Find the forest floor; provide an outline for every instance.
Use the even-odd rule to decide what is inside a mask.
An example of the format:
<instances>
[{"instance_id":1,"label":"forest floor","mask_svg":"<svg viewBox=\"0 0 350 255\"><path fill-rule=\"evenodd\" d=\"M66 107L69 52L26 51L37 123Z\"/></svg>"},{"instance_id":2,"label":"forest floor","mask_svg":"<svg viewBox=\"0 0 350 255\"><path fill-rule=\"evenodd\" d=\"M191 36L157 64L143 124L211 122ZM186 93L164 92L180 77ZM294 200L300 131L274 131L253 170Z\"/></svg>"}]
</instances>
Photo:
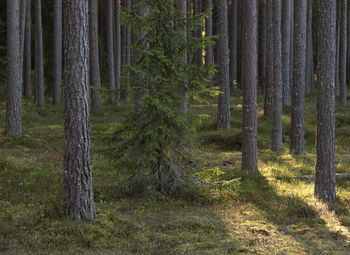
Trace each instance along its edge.
<instances>
[{"instance_id":1,"label":"forest floor","mask_svg":"<svg viewBox=\"0 0 350 255\"><path fill-rule=\"evenodd\" d=\"M307 97L305 118L307 154L300 156L290 155L288 138L281 153L274 153L270 150L271 132L271 122L262 118L262 99L259 100L258 140L260 176L251 176L241 171L241 96L232 97L232 129L222 132L216 131L216 105L193 105L189 111L196 117L198 132L192 138L191 157L196 166L192 171L209 184L200 188L190 185L182 187L180 196L170 198L155 194L147 198L124 198L113 188L124 177L116 162L107 151L109 146L104 143L104 136L111 133L117 124L121 122L133 107L127 105L121 107L105 106L104 113L98 116L92 116L91 125L94 189L97 212L97 220L93 222L77 223L72 224L63 217L61 210L62 197L63 141L63 106L53 106L48 103L42 108L35 106L31 101L23 100L23 136L14 138L4 138L5 102L0 102L0 254L214 254L350 254L350 180L337 181L337 202L330 205L319 203L313 197L314 183L292 178L296 176L313 174L315 166L316 110L315 93ZM350 107L337 106L336 121L336 166L339 173L350 172ZM285 137L289 135L290 109L285 109L283 119Z\"/></svg>"}]
</instances>

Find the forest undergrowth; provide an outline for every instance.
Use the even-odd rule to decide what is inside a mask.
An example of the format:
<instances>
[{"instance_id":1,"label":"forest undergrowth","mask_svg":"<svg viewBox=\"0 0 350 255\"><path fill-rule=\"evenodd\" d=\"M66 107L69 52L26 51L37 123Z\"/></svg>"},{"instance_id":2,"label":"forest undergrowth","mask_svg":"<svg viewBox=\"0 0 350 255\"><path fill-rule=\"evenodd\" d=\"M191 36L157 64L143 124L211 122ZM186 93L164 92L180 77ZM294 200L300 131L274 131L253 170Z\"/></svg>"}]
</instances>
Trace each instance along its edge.
<instances>
[{"instance_id":1,"label":"forest undergrowth","mask_svg":"<svg viewBox=\"0 0 350 255\"><path fill-rule=\"evenodd\" d=\"M232 128L225 131L216 131L217 104L191 106L190 113L195 119L197 130L191 138L190 157L192 174L204 181L203 185L182 184L177 196L165 197L156 193L146 198L138 196L127 197L119 192L118 185L126 175L118 169L118 162L109 154L110 149L104 140L134 107L123 102L122 107L106 106L103 114L91 117L92 158L94 191L97 213L97 221L72 224L64 218L61 209L63 187L62 183L63 167L63 106L53 106L48 103L42 109L26 99L23 105L23 136L12 138L4 137L5 103L1 100L0 113L0 254L292 254L350 254L350 180L337 180L337 202L331 205L319 203L313 197L314 182L300 180L294 177L314 174L315 165L316 113L316 98L314 90L306 99L306 114L305 118L307 154L300 156L289 155L290 108L285 109L283 119L284 150L276 154L270 150L272 122L262 118L262 99L259 99L258 120L259 176L254 176L241 172L241 119L242 97L236 94L231 100ZM350 172L350 106L344 107L337 105L336 118L336 168L339 173Z\"/></svg>"}]
</instances>

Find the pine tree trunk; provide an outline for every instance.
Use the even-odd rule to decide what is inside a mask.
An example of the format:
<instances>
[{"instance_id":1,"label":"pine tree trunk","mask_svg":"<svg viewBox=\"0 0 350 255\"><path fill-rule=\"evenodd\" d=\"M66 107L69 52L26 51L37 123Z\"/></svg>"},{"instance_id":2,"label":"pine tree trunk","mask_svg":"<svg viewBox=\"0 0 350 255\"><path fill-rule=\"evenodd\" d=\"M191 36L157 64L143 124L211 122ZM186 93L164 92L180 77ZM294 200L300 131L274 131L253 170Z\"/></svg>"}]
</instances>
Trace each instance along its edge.
<instances>
[{"instance_id":1,"label":"pine tree trunk","mask_svg":"<svg viewBox=\"0 0 350 255\"><path fill-rule=\"evenodd\" d=\"M282 48L281 25L281 20L282 4L281 0L274 0L273 3L273 62L274 70L273 74L274 80L273 109L272 137L272 150L275 151L281 150L283 148L282 137Z\"/></svg>"},{"instance_id":2,"label":"pine tree trunk","mask_svg":"<svg viewBox=\"0 0 350 255\"><path fill-rule=\"evenodd\" d=\"M24 56L24 95L27 99L32 97L32 93L31 72L31 0L25 0L27 1L26 8L26 16L25 35Z\"/></svg>"},{"instance_id":3,"label":"pine tree trunk","mask_svg":"<svg viewBox=\"0 0 350 255\"><path fill-rule=\"evenodd\" d=\"M89 113L89 57L88 14L88 1L82 0L74 0L76 1L65 0L64 11L64 67L65 119L64 132L65 136L64 157L64 174L63 178L64 190L63 210L65 216L75 221L86 220L90 220L95 218L95 210L92 185L90 132Z\"/></svg>"},{"instance_id":4,"label":"pine tree trunk","mask_svg":"<svg viewBox=\"0 0 350 255\"><path fill-rule=\"evenodd\" d=\"M54 37L54 59L53 86L53 99L52 103L55 105L59 104L61 99L61 95L62 73L62 0L54 0L54 31L53 29Z\"/></svg>"},{"instance_id":5,"label":"pine tree trunk","mask_svg":"<svg viewBox=\"0 0 350 255\"><path fill-rule=\"evenodd\" d=\"M266 14L267 8L267 2L268 1L264 0L262 2L261 9L262 7L261 16L261 23L262 29L261 27L261 32L260 47L261 45L259 62L260 72L260 76L261 94L264 95L265 93L266 73L266 50L267 42L266 44L267 36L267 18Z\"/></svg>"},{"instance_id":6,"label":"pine tree trunk","mask_svg":"<svg viewBox=\"0 0 350 255\"><path fill-rule=\"evenodd\" d=\"M23 72L24 54L24 48L25 34L26 16L26 9L27 1L25 0L20 0L20 54L19 58L20 64L20 72L21 82L23 82Z\"/></svg>"},{"instance_id":7,"label":"pine tree trunk","mask_svg":"<svg viewBox=\"0 0 350 255\"><path fill-rule=\"evenodd\" d=\"M99 89L101 88L100 75L99 53L98 30L98 0L90 0L89 3L90 4L89 9L89 22L90 20L89 29L89 37L90 49L89 53L90 59L90 83L92 87L91 94L91 108L92 112L97 113L102 112L102 99L100 95L93 88Z\"/></svg>"},{"instance_id":8,"label":"pine tree trunk","mask_svg":"<svg viewBox=\"0 0 350 255\"><path fill-rule=\"evenodd\" d=\"M114 33L113 32L113 8L112 1L114 0L106 0L106 5L107 3L106 10L106 37L107 59L107 64L108 80L108 84L109 88L114 92L111 93L114 93L115 87L115 81L114 60L114 56L113 37ZM113 94L109 99L109 103L113 103L115 100L115 98ZM119 104L119 102L116 103Z\"/></svg>"},{"instance_id":9,"label":"pine tree trunk","mask_svg":"<svg viewBox=\"0 0 350 255\"><path fill-rule=\"evenodd\" d=\"M291 85L291 54L290 56L291 50L291 39L292 9L292 5L294 1L290 0L283 0L282 19L282 45L283 43L282 51L283 73L283 85L282 89L283 93L283 105L289 106L291 103L290 89Z\"/></svg>"},{"instance_id":10,"label":"pine tree trunk","mask_svg":"<svg viewBox=\"0 0 350 255\"><path fill-rule=\"evenodd\" d=\"M334 92L335 76L336 48L336 0L319 0L319 9L318 48L318 76L317 115L317 146L316 144L317 155L315 181L315 197L321 200L329 202L334 202L336 198L335 156L335 90Z\"/></svg>"},{"instance_id":11,"label":"pine tree trunk","mask_svg":"<svg viewBox=\"0 0 350 255\"><path fill-rule=\"evenodd\" d=\"M340 23L341 29L340 27L340 32L339 65L339 78L340 98L340 102L344 107L347 103L347 95L346 88L347 90L346 81L346 67L347 45L347 0L341 0L341 10Z\"/></svg>"},{"instance_id":12,"label":"pine tree trunk","mask_svg":"<svg viewBox=\"0 0 350 255\"><path fill-rule=\"evenodd\" d=\"M126 31L126 47L127 45L126 52L126 65L129 66L131 65L131 50L129 46L131 45L131 31L130 26L127 26ZM130 83L131 75L130 71L127 71L126 77L127 75L126 90L126 97L127 101L130 101ZM131 0L126 0L126 6L129 13L131 12Z\"/></svg>"},{"instance_id":13,"label":"pine tree trunk","mask_svg":"<svg viewBox=\"0 0 350 255\"><path fill-rule=\"evenodd\" d=\"M210 14L209 14L205 24L206 24L205 33L207 37L211 37L213 34L213 18L212 11L210 11ZM213 64L213 45L210 43L206 48L205 59L206 65L207 67ZM206 0L206 9L212 9L212 0ZM213 85L213 75L210 75L209 80L209 86L212 87Z\"/></svg>"},{"instance_id":14,"label":"pine tree trunk","mask_svg":"<svg viewBox=\"0 0 350 255\"><path fill-rule=\"evenodd\" d=\"M338 3L337 18L336 27L337 25L336 42L336 62L335 77L336 95L339 95L340 91L339 84L339 70L340 52L340 22L341 8L341 4Z\"/></svg>"},{"instance_id":15,"label":"pine tree trunk","mask_svg":"<svg viewBox=\"0 0 350 255\"><path fill-rule=\"evenodd\" d=\"M35 0L35 101L39 106L43 106L44 104L44 80L43 59L43 49L42 28L41 5L41 0Z\"/></svg>"},{"instance_id":16,"label":"pine tree trunk","mask_svg":"<svg viewBox=\"0 0 350 255\"><path fill-rule=\"evenodd\" d=\"M238 30L237 32L238 26L238 0L231 0L231 22L230 51L230 80L233 81L237 81L237 38Z\"/></svg>"},{"instance_id":17,"label":"pine tree trunk","mask_svg":"<svg viewBox=\"0 0 350 255\"><path fill-rule=\"evenodd\" d=\"M217 43L218 66L217 79L217 85L220 86L220 91L223 92L219 95L218 108L218 120L217 124L219 130L227 129L230 128L230 97L229 74L229 67L228 44L228 29L227 6L227 0L218 0L217 4L218 14L217 28L219 36Z\"/></svg>"},{"instance_id":18,"label":"pine tree trunk","mask_svg":"<svg viewBox=\"0 0 350 255\"><path fill-rule=\"evenodd\" d=\"M116 87L117 91L117 104L120 105L120 97L121 99L120 93L121 85L120 81L121 75L121 29L120 12L121 8L120 4L120 0L116 0L115 5L115 38L115 66Z\"/></svg>"},{"instance_id":19,"label":"pine tree trunk","mask_svg":"<svg viewBox=\"0 0 350 255\"><path fill-rule=\"evenodd\" d=\"M22 108L21 95L22 88L20 73L20 36L19 31L20 27L19 20L20 22L19 13L20 12L19 5L19 0L12 0L7 2L7 43L8 47L7 54L8 61L7 62L7 72L8 92L6 110L6 125L5 130L6 136L12 136L21 135L22 131L21 122L21 106Z\"/></svg>"},{"instance_id":20,"label":"pine tree trunk","mask_svg":"<svg viewBox=\"0 0 350 255\"><path fill-rule=\"evenodd\" d=\"M195 53L194 56L194 63L198 65L198 66L202 66L203 62L202 56L203 58L203 52L202 48L198 48ZM194 15L199 15L201 12L202 14L202 0L194 0L193 7ZM202 28L200 27L194 32L194 36L197 38L201 38L202 36Z\"/></svg>"},{"instance_id":21,"label":"pine tree trunk","mask_svg":"<svg viewBox=\"0 0 350 255\"><path fill-rule=\"evenodd\" d=\"M347 85L349 89L350 87L350 9L348 6L348 10L347 27L347 68Z\"/></svg>"},{"instance_id":22,"label":"pine tree trunk","mask_svg":"<svg viewBox=\"0 0 350 255\"><path fill-rule=\"evenodd\" d=\"M272 119L273 113L273 93L274 95L273 75L274 71L273 70L273 54L274 50L273 43L273 2L272 0L267 0L267 6L266 4L267 12L267 25L266 58L266 69L265 90L264 113L264 118L268 119Z\"/></svg>"},{"instance_id":23,"label":"pine tree trunk","mask_svg":"<svg viewBox=\"0 0 350 255\"><path fill-rule=\"evenodd\" d=\"M257 87L258 83L257 79L258 75L258 4L257 0L245 0L242 4L242 17L244 21L242 25L242 78L243 100L243 114L242 143L242 169L251 171L252 172L258 172L257 143Z\"/></svg>"},{"instance_id":24,"label":"pine tree trunk","mask_svg":"<svg viewBox=\"0 0 350 255\"><path fill-rule=\"evenodd\" d=\"M308 94L313 87L314 80L313 59L313 48L312 27L312 0L308 0L307 13L307 45L306 56L307 60L306 69L306 77L305 90L305 94Z\"/></svg>"},{"instance_id":25,"label":"pine tree trunk","mask_svg":"<svg viewBox=\"0 0 350 255\"><path fill-rule=\"evenodd\" d=\"M306 46L307 42L306 38L307 26L307 2L304 0L294 0L294 10L295 8L294 17L294 58L292 92L292 101L291 124L291 137L290 152L293 154L305 154L304 124L304 102L305 82L306 60Z\"/></svg>"}]
</instances>

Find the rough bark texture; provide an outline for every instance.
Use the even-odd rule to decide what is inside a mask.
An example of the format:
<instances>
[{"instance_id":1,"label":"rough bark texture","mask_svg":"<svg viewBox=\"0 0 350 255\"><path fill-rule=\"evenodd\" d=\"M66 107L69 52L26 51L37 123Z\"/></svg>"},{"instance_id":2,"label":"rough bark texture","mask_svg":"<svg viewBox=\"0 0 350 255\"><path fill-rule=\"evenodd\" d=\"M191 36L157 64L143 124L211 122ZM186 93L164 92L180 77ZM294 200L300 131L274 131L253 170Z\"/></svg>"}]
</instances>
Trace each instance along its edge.
<instances>
[{"instance_id":1,"label":"rough bark texture","mask_svg":"<svg viewBox=\"0 0 350 255\"><path fill-rule=\"evenodd\" d=\"M106 0L107 7L106 10L106 38L107 58L107 63L108 81L108 85L111 90L115 90L115 80L114 61L114 57L113 36L113 14L112 1L114 0ZM113 103L115 99L114 95L109 98L109 103Z\"/></svg>"},{"instance_id":2,"label":"rough bark texture","mask_svg":"<svg viewBox=\"0 0 350 255\"><path fill-rule=\"evenodd\" d=\"M205 33L207 37L211 37L213 34L213 18L212 11L211 11L206 20L206 29ZM206 66L211 66L209 65L213 64L213 45L210 43L206 48L205 58ZM212 9L212 0L206 0L206 8L208 9ZM212 87L213 85L213 75L210 75L209 79L209 86Z\"/></svg>"},{"instance_id":3,"label":"rough bark texture","mask_svg":"<svg viewBox=\"0 0 350 255\"><path fill-rule=\"evenodd\" d=\"M131 36L132 38L130 26L127 26L126 31L126 63L124 63L128 66L132 65L131 64L131 50L129 46L131 45ZM129 71L127 71L127 75L126 90L126 97L127 101L130 101L130 81L131 75ZM130 14L131 11L131 0L126 0L126 7Z\"/></svg>"},{"instance_id":4,"label":"rough bark texture","mask_svg":"<svg viewBox=\"0 0 350 255\"><path fill-rule=\"evenodd\" d=\"M31 72L31 0L25 0L27 1L26 8L26 16L25 35L24 56L24 96L27 98L31 98L32 96Z\"/></svg>"},{"instance_id":5,"label":"rough bark texture","mask_svg":"<svg viewBox=\"0 0 350 255\"><path fill-rule=\"evenodd\" d=\"M267 19L266 14L267 9L266 8L267 2L268 1L264 0L262 1L261 20L261 30L260 47L261 45L259 62L260 72L260 77L261 93L263 96L265 92L266 74L266 46L267 46L266 42L267 38L266 39L267 33Z\"/></svg>"},{"instance_id":6,"label":"rough bark texture","mask_svg":"<svg viewBox=\"0 0 350 255\"><path fill-rule=\"evenodd\" d=\"M317 115L317 157L315 179L315 197L321 200L329 202L334 202L336 198L336 193L335 186L336 182L335 171L335 128L335 73L336 51L336 0L319 0L319 10L318 49L318 76Z\"/></svg>"},{"instance_id":7,"label":"rough bark texture","mask_svg":"<svg viewBox=\"0 0 350 255\"><path fill-rule=\"evenodd\" d=\"M194 56L194 60L193 58L194 63L200 66L202 66L203 62L203 52L202 48L199 48L195 51ZM193 9L194 15L199 15L202 11L202 0L194 0L193 3ZM194 32L194 36L197 38L201 38L202 36L202 28L200 27Z\"/></svg>"},{"instance_id":8,"label":"rough bark texture","mask_svg":"<svg viewBox=\"0 0 350 255\"><path fill-rule=\"evenodd\" d=\"M8 92L6 110L6 125L5 130L6 136L12 136L21 135L22 131L21 124L21 88L20 65L20 45L19 26L20 28L19 19L19 11L19 1L17 0L15 1L7 1L7 43L8 47L7 54L8 61L7 62L8 88Z\"/></svg>"},{"instance_id":9,"label":"rough bark texture","mask_svg":"<svg viewBox=\"0 0 350 255\"><path fill-rule=\"evenodd\" d=\"M247 0L242 3L242 17L244 21L242 25L242 78L243 100L243 117L242 140L242 169L254 172L258 172L257 143L257 100L258 58L258 4L256 0Z\"/></svg>"},{"instance_id":10,"label":"rough bark texture","mask_svg":"<svg viewBox=\"0 0 350 255\"><path fill-rule=\"evenodd\" d=\"M88 102L89 96L89 48L88 25L88 1L82 0L64 0L65 3L64 8L64 65L65 121L64 132L65 136L64 159L64 174L63 178L64 188L64 196L63 207L64 215L72 220L80 221L86 219L90 220L95 218L95 209L93 197L90 148L90 137L89 106Z\"/></svg>"},{"instance_id":11,"label":"rough bark texture","mask_svg":"<svg viewBox=\"0 0 350 255\"><path fill-rule=\"evenodd\" d=\"M90 49L89 53L90 59L90 83L92 87L91 94L91 108L92 112L97 113L102 112L102 99L100 95L93 88L99 89L101 88L100 75L99 54L98 31L98 0L89 0L89 22L90 20L89 29L89 37Z\"/></svg>"},{"instance_id":12,"label":"rough bark texture","mask_svg":"<svg viewBox=\"0 0 350 255\"><path fill-rule=\"evenodd\" d=\"M290 76L291 70L291 34L292 8L293 0L283 0L282 17L282 46L283 44L282 51L283 73L283 85L282 89L283 93L283 105L289 106L291 103L290 89L291 85L291 74Z\"/></svg>"},{"instance_id":13,"label":"rough bark texture","mask_svg":"<svg viewBox=\"0 0 350 255\"><path fill-rule=\"evenodd\" d=\"M347 101L346 82L346 68L347 62L346 64L347 50L347 0L341 0L341 10L340 23L341 29L340 27L340 32L339 65L339 83L340 97L340 101L342 105L346 105Z\"/></svg>"},{"instance_id":14,"label":"rough bark texture","mask_svg":"<svg viewBox=\"0 0 350 255\"><path fill-rule=\"evenodd\" d=\"M53 99L52 103L55 105L60 103L61 97L62 72L62 0L54 0L54 39L53 43L54 45L54 58L53 85Z\"/></svg>"},{"instance_id":15,"label":"rough bark texture","mask_svg":"<svg viewBox=\"0 0 350 255\"><path fill-rule=\"evenodd\" d=\"M218 122L217 120L218 129L222 130L230 128L230 97L229 74L229 67L228 44L228 29L227 6L227 0L218 0L217 5L218 13L217 28L219 36L217 43L218 66L217 79L217 85L220 86L220 91L223 92L219 95L218 106Z\"/></svg>"},{"instance_id":16,"label":"rough bark texture","mask_svg":"<svg viewBox=\"0 0 350 255\"><path fill-rule=\"evenodd\" d=\"M306 51L307 9L307 2L304 0L294 0L294 49L293 72L292 95L291 129L291 137L290 152L293 154L305 154L304 124L304 103L305 81L306 59Z\"/></svg>"},{"instance_id":17,"label":"rough bark texture","mask_svg":"<svg viewBox=\"0 0 350 255\"><path fill-rule=\"evenodd\" d=\"M272 19L273 15L273 1L271 0L267 0L267 6L266 4L267 12L267 38L266 45L267 43L266 50L266 68L265 85L265 89L264 112L264 117L267 119L272 119L273 113L273 95L274 91L273 78L273 42L273 23Z\"/></svg>"},{"instance_id":18,"label":"rough bark texture","mask_svg":"<svg viewBox=\"0 0 350 255\"><path fill-rule=\"evenodd\" d=\"M312 11L313 11L312 4L313 0L308 0L307 7L307 42L306 59L307 57L306 64L306 76L305 91L306 95L314 86L314 79L313 54L313 48L312 27L312 16L313 18Z\"/></svg>"},{"instance_id":19,"label":"rough bark texture","mask_svg":"<svg viewBox=\"0 0 350 255\"><path fill-rule=\"evenodd\" d=\"M342 5L338 4L337 18L336 27L336 39L336 64L335 75L335 79L336 93L338 96L340 92L339 91L339 67L340 49L340 22L341 6Z\"/></svg>"},{"instance_id":20,"label":"rough bark texture","mask_svg":"<svg viewBox=\"0 0 350 255\"><path fill-rule=\"evenodd\" d=\"M282 0L274 0L273 3L273 50L273 64L274 68L273 77L274 82L273 105L273 112L272 135L272 150L277 151L283 148L282 137L282 49L281 26L281 22Z\"/></svg>"},{"instance_id":21,"label":"rough bark texture","mask_svg":"<svg viewBox=\"0 0 350 255\"><path fill-rule=\"evenodd\" d=\"M233 81L237 80L237 39L238 19L238 0L231 0L231 24L230 45L230 79Z\"/></svg>"},{"instance_id":22,"label":"rough bark texture","mask_svg":"<svg viewBox=\"0 0 350 255\"><path fill-rule=\"evenodd\" d=\"M347 27L347 68L346 66L347 72L347 85L350 89L350 9L348 6L348 10Z\"/></svg>"},{"instance_id":23,"label":"rough bark texture","mask_svg":"<svg viewBox=\"0 0 350 255\"><path fill-rule=\"evenodd\" d=\"M35 101L39 106L43 106L44 104L44 80L43 59L43 50L42 27L41 4L41 0L35 0Z\"/></svg>"},{"instance_id":24,"label":"rough bark texture","mask_svg":"<svg viewBox=\"0 0 350 255\"><path fill-rule=\"evenodd\" d=\"M120 11L121 9L120 0L116 0L115 5L115 38L115 53L115 60L114 58L115 66L115 76L116 80L117 98L117 104L120 105L120 97L121 99L120 92L121 86L120 82L121 70L121 53L122 55L121 48L121 30Z\"/></svg>"},{"instance_id":25,"label":"rough bark texture","mask_svg":"<svg viewBox=\"0 0 350 255\"><path fill-rule=\"evenodd\" d=\"M24 51L25 33L26 15L26 9L27 1L25 0L20 0L20 54L19 58L20 66L20 71L21 83L23 80L23 69L24 55Z\"/></svg>"}]
</instances>

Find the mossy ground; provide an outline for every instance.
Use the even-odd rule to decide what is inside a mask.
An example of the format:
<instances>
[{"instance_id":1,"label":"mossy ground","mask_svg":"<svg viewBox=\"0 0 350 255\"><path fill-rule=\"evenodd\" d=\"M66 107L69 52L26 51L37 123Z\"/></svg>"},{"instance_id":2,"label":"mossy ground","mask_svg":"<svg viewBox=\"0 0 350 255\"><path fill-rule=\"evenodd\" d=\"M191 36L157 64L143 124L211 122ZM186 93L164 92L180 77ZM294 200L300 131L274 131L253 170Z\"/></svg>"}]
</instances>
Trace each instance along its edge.
<instances>
[{"instance_id":1,"label":"mossy ground","mask_svg":"<svg viewBox=\"0 0 350 255\"><path fill-rule=\"evenodd\" d=\"M104 135L111 133L132 108L131 104L120 107L106 106L102 115L92 116L91 124L94 188L97 212L97 220L93 222L71 223L64 218L61 211L63 150L63 106L53 106L48 103L41 109L25 99L23 107L23 136L14 138L4 138L5 102L0 103L0 254L288 254L350 254L350 181L340 180L337 185L337 203L330 205L319 203L313 197L313 183L296 180L293 176L313 174L315 165L316 106L315 93L307 97L305 124L306 128L307 156L295 156L288 154L288 140L284 145L284 150L276 154L270 151L271 122L262 118L262 99L259 100L259 176L252 176L241 172L241 96L232 97L232 129L218 133L215 126L216 105L193 105L190 112L196 117L198 131L192 140L192 160L195 164L194 173L210 184L202 187L183 185L179 196L170 198L155 194L147 198L124 198L113 188L123 177L103 140ZM350 172L350 107L337 106L336 123L337 172ZM286 109L284 115L284 135L289 136L290 110Z\"/></svg>"}]
</instances>

